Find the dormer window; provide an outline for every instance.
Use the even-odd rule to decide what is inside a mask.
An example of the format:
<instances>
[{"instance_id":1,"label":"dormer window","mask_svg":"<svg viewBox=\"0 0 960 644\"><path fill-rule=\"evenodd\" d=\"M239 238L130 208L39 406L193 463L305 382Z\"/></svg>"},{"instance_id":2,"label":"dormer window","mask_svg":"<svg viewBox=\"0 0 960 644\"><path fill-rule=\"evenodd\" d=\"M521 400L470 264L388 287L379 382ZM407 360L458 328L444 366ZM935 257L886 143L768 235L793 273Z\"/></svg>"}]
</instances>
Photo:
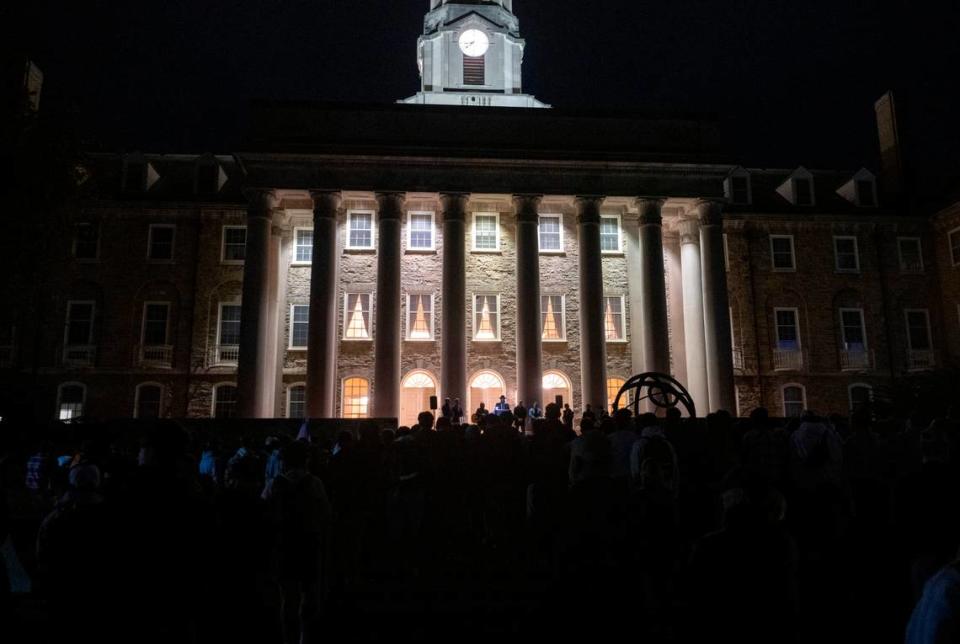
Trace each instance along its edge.
<instances>
[{"instance_id":1,"label":"dormer window","mask_svg":"<svg viewBox=\"0 0 960 644\"><path fill-rule=\"evenodd\" d=\"M202 162L197 165L196 184L196 193L204 195L211 195L219 193L222 187L226 182L226 176L221 166L215 162Z\"/></svg>"},{"instance_id":2,"label":"dormer window","mask_svg":"<svg viewBox=\"0 0 960 644\"><path fill-rule=\"evenodd\" d=\"M787 179L777 190L778 194L791 203L796 206L807 207L815 205L814 177L806 168L800 167L793 172Z\"/></svg>"},{"instance_id":3,"label":"dormer window","mask_svg":"<svg viewBox=\"0 0 960 644\"><path fill-rule=\"evenodd\" d=\"M123 190L127 192L136 193L148 191L159 179L159 175L155 167L151 163L140 158L135 157L126 160L123 175Z\"/></svg>"},{"instance_id":4,"label":"dormer window","mask_svg":"<svg viewBox=\"0 0 960 644\"><path fill-rule=\"evenodd\" d=\"M877 206L876 178L871 172L863 168L856 173L851 179L837 190L837 193L849 202L859 207L866 208L872 208Z\"/></svg>"},{"instance_id":5,"label":"dormer window","mask_svg":"<svg viewBox=\"0 0 960 644\"><path fill-rule=\"evenodd\" d=\"M808 206L813 205L813 191L812 180L804 177L804 178L793 178L795 199L795 204L799 206Z\"/></svg>"},{"instance_id":6,"label":"dormer window","mask_svg":"<svg viewBox=\"0 0 960 644\"><path fill-rule=\"evenodd\" d=\"M724 182L725 195L733 205L748 205L752 203L751 184L749 172L742 168L738 168L729 175Z\"/></svg>"},{"instance_id":7,"label":"dormer window","mask_svg":"<svg viewBox=\"0 0 960 644\"><path fill-rule=\"evenodd\" d=\"M138 161L128 161L125 168L124 177L124 190L128 192L139 192L144 190L146 185L146 163Z\"/></svg>"}]
</instances>

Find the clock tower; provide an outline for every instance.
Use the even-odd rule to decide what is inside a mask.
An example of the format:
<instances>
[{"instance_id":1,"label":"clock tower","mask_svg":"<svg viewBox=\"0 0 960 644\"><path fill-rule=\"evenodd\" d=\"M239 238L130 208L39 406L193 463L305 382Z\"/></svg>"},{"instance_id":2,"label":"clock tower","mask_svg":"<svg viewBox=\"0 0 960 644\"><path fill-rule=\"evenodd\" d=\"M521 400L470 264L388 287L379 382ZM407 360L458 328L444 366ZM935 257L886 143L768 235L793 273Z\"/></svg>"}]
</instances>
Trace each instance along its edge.
<instances>
[{"instance_id":1,"label":"clock tower","mask_svg":"<svg viewBox=\"0 0 960 644\"><path fill-rule=\"evenodd\" d=\"M525 41L519 37L519 21L512 11L512 0L430 0L430 10L424 19L424 30L417 43L417 61L421 78L421 91L399 102L413 104L545 108L550 106L522 92L521 69Z\"/></svg>"}]
</instances>

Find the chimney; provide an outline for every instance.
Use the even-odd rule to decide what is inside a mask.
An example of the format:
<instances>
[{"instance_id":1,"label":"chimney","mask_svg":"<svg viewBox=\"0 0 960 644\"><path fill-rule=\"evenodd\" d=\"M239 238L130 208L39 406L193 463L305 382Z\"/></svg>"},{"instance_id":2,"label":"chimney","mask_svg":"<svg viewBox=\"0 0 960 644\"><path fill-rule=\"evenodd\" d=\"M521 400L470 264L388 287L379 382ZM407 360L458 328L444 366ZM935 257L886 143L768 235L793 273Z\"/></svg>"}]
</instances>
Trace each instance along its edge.
<instances>
[{"instance_id":1,"label":"chimney","mask_svg":"<svg viewBox=\"0 0 960 644\"><path fill-rule=\"evenodd\" d=\"M888 205L902 204L905 194L905 177L902 144L897 117L897 112L893 93L888 90L875 104L875 108L880 148L881 170L881 183L884 200Z\"/></svg>"}]
</instances>

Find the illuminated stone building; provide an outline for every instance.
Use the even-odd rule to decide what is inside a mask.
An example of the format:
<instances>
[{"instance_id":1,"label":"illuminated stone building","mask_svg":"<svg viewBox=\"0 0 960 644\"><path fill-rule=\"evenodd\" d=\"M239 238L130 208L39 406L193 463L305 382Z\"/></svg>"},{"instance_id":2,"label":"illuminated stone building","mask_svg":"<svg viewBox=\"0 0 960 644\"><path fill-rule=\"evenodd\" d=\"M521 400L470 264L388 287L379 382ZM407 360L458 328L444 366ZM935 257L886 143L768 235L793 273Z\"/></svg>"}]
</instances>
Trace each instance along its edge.
<instances>
[{"instance_id":1,"label":"illuminated stone building","mask_svg":"<svg viewBox=\"0 0 960 644\"><path fill-rule=\"evenodd\" d=\"M905 211L897 203L897 144L889 99L878 103L883 169L757 168L724 154L713 125L702 120L602 112L587 114L551 109L521 92L522 42L510 2L432 3L417 50L423 80L420 93L395 105L258 104L245 149L229 155L88 154L85 191L73 228L49 266L53 279L43 315L32 319L12 308L0 339L0 358L11 381L35 383L38 417L94 416L393 417L410 424L434 395L462 399L469 410L506 394L511 403L563 399L575 408L604 406L626 378L642 371L670 372L687 385L701 414L718 408L743 413L763 404L775 415L797 415L807 404L825 412L846 410L898 375L947 363L958 356L960 213L955 206L929 216Z\"/></svg>"}]
</instances>

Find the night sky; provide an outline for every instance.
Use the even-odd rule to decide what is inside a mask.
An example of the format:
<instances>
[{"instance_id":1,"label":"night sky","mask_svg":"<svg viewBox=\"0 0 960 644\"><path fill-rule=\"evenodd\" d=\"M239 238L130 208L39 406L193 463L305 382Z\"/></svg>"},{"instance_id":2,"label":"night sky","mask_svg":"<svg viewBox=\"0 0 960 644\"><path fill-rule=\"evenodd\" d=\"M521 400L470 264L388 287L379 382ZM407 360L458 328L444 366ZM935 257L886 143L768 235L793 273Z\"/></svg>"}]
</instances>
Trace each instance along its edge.
<instances>
[{"instance_id":1,"label":"night sky","mask_svg":"<svg viewBox=\"0 0 960 644\"><path fill-rule=\"evenodd\" d=\"M907 129L919 160L929 167L957 161L960 138L960 8L908 9L909 4L861 0L682 0L635 2L564 0L514 0L527 46L524 64L524 90L555 106L714 114L721 121L734 154L751 164L877 166L873 103L887 88L894 88L907 115ZM163 2L89 2L32 0L17 20L21 48L46 72L42 107L74 109L86 137L106 148L171 152L233 151L241 142L250 98L391 102L418 90L415 48L428 0L167 0Z\"/></svg>"}]
</instances>

